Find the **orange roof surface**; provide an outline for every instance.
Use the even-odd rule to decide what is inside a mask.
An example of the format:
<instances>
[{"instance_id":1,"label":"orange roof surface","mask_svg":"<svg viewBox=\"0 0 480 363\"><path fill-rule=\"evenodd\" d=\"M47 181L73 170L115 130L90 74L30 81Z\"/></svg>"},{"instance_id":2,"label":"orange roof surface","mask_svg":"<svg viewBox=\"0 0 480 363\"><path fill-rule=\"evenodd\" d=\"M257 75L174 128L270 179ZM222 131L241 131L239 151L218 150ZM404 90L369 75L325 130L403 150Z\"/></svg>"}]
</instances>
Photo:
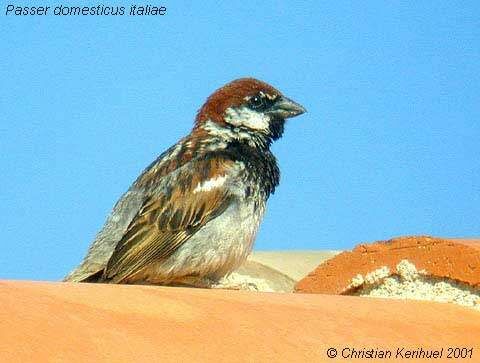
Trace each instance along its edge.
<instances>
[{"instance_id":1,"label":"orange roof surface","mask_svg":"<svg viewBox=\"0 0 480 363\"><path fill-rule=\"evenodd\" d=\"M476 311L448 304L413 301L402 301L314 294L270 293L143 286L31 282L22 281L0 281L0 362L144 362L186 361L205 362L334 362L327 357L327 348L334 347L339 355L345 349L386 349L396 351L398 347L432 349L446 349L451 346L474 347L474 359L480 359L480 314ZM445 358L435 361L452 361Z\"/></svg>"}]
</instances>

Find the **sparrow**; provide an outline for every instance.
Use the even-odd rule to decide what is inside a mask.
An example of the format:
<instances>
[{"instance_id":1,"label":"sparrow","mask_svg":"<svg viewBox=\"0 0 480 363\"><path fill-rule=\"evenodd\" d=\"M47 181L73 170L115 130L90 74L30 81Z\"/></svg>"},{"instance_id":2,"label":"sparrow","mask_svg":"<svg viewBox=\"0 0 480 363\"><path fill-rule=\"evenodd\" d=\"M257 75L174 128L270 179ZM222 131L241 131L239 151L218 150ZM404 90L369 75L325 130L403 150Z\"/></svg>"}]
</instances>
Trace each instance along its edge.
<instances>
[{"instance_id":1,"label":"sparrow","mask_svg":"<svg viewBox=\"0 0 480 363\"><path fill-rule=\"evenodd\" d=\"M265 211L267 201L278 185L280 174L276 159L270 149L271 143L282 136L286 120L306 112L305 108L288 98L267 83L251 78L241 78L233 81L216 90L199 109L191 132L163 153L145 169L128 190L118 201L91 245L83 262L66 277L63 281L140 284L181 285L202 287L214 285L241 265L251 251L254 240Z\"/></svg>"}]
</instances>

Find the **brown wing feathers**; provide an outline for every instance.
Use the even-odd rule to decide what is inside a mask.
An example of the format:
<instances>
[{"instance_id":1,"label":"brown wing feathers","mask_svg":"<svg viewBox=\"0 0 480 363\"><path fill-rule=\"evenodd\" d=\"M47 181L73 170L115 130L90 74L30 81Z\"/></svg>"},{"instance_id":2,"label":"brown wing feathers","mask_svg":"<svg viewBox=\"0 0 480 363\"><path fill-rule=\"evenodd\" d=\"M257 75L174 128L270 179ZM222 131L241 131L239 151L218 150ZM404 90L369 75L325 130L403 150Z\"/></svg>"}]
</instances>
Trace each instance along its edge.
<instances>
[{"instance_id":1,"label":"brown wing feathers","mask_svg":"<svg viewBox=\"0 0 480 363\"><path fill-rule=\"evenodd\" d=\"M231 197L224 188L215 188L193 192L201 181L195 177L189 177L190 184L184 188L172 188L171 195L153 195L145 201L137 216L133 219L115 250L108 263L103 276L104 280L116 283L121 282L134 275L153 262L166 258L173 254L180 245L186 241L202 226L223 212L230 205ZM208 178L213 178L227 170L210 170ZM195 173L191 169L185 173ZM226 163L222 163L224 168Z\"/></svg>"}]
</instances>

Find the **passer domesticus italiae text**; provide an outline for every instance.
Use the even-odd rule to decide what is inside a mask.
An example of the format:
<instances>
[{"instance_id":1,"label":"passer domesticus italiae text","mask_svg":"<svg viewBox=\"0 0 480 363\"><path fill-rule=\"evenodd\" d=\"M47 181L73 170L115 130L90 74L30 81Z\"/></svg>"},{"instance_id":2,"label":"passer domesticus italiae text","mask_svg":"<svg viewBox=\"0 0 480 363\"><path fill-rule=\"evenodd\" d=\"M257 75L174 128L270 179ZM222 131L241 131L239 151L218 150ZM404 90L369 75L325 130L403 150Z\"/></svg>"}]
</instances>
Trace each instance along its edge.
<instances>
[{"instance_id":1,"label":"passer domesticus italiae text","mask_svg":"<svg viewBox=\"0 0 480 363\"><path fill-rule=\"evenodd\" d=\"M119 283L146 283L168 285L212 286L242 264L251 250L256 233L263 216L267 200L279 182L279 171L276 160L270 150L271 143L283 135L285 119L305 113L305 109L268 84L252 78L245 78L233 81L214 92L199 110L191 133L158 157L138 178L116 204L106 222L91 245L83 262L66 277L64 281Z\"/></svg>"}]
</instances>

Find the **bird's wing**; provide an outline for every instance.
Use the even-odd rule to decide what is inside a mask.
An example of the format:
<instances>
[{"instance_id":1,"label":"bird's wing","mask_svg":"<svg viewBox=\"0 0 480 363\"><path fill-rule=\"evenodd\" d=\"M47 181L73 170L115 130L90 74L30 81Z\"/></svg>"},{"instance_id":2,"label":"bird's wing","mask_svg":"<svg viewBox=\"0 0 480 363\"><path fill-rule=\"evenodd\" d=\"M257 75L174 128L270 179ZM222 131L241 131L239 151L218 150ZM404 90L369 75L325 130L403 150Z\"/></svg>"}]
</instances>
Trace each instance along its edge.
<instances>
[{"instance_id":1,"label":"bird's wing","mask_svg":"<svg viewBox=\"0 0 480 363\"><path fill-rule=\"evenodd\" d=\"M171 255L198 230L207 223L225 211L233 200L233 195L229 193L228 188L222 187L227 180L234 163L228 160L210 159L197 162L197 167L193 169L187 165L170 177L168 183L157 193L153 193L143 204L138 213L133 219L115 249L104 272L103 278L114 283L123 282L153 262L167 258Z\"/></svg>"},{"instance_id":2,"label":"bird's wing","mask_svg":"<svg viewBox=\"0 0 480 363\"><path fill-rule=\"evenodd\" d=\"M138 213L151 193L153 188L159 188L168 183L171 174L175 174L177 170L185 166L188 160L183 160L178 157L181 143L185 140L181 140L178 144L174 145L164 152L153 162L146 168L136 181L122 197L117 202L102 228L98 233L90 246L86 256L80 265L78 266L64 278L64 281L76 282L91 281L98 281L115 249L119 242L122 238L133 219Z\"/></svg>"}]
</instances>

